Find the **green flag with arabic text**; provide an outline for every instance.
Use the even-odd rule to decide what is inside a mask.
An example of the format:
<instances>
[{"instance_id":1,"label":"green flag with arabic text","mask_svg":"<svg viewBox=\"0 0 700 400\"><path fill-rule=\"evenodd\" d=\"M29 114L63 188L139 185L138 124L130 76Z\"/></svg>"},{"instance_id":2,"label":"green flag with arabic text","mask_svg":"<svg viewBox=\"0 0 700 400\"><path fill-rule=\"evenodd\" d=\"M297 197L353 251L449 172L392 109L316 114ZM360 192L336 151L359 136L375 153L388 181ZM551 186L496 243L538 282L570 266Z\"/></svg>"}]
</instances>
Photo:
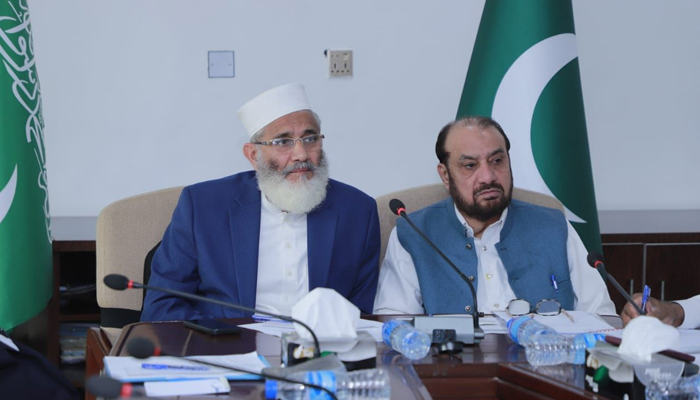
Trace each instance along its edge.
<instances>
[{"instance_id":1,"label":"green flag with arabic text","mask_svg":"<svg viewBox=\"0 0 700 400\"><path fill-rule=\"evenodd\" d=\"M575 228L589 251L600 251L601 244L581 86L572 4L570 0L486 0L462 95L457 116L476 115L490 116L500 123L512 143L510 152L515 186L555 196L566 208L566 216Z\"/></svg>"},{"instance_id":2,"label":"green flag with arabic text","mask_svg":"<svg viewBox=\"0 0 700 400\"><path fill-rule=\"evenodd\" d=\"M0 52L2 59L0 70L0 328L11 329L33 317L46 307L52 292L52 254L49 207L44 142L44 125L39 83L37 75L28 6L26 0L0 0Z\"/></svg>"}]
</instances>

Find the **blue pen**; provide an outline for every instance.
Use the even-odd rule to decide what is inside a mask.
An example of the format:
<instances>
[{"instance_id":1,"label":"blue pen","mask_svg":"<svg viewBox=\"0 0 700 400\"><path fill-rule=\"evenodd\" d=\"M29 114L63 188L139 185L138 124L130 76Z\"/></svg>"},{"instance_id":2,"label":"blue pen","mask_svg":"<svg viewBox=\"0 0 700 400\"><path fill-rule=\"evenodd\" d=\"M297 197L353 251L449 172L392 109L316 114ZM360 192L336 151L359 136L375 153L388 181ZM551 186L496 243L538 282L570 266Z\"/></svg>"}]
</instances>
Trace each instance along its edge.
<instances>
[{"instance_id":1,"label":"blue pen","mask_svg":"<svg viewBox=\"0 0 700 400\"><path fill-rule=\"evenodd\" d=\"M208 367L200 366L196 366L174 365L158 364L142 363L142 368L145 369L159 370L168 369L184 370L193 371L206 371L210 369Z\"/></svg>"},{"instance_id":2,"label":"blue pen","mask_svg":"<svg viewBox=\"0 0 700 400\"><path fill-rule=\"evenodd\" d=\"M642 299L641 310L645 313L646 313L645 306L646 308L646 304L650 296L650 287L647 285L645 285L643 291L643 295Z\"/></svg>"},{"instance_id":3,"label":"blue pen","mask_svg":"<svg viewBox=\"0 0 700 400\"><path fill-rule=\"evenodd\" d=\"M255 320L254 321L259 323L270 322L291 323L293 322L286 320L284 320L279 318L267 316L259 315L260 314L255 314L251 317Z\"/></svg>"},{"instance_id":4,"label":"blue pen","mask_svg":"<svg viewBox=\"0 0 700 400\"><path fill-rule=\"evenodd\" d=\"M557 282L555 277L556 276L552 274L550 277L552 284L556 292L559 292Z\"/></svg>"},{"instance_id":5,"label":"blue pen","mask_svg":"<svg viewBox=\"0 0 700 400\"><path fill-rule=\"evenodd\" d=\"M264 315L257 314L253 314L252 318L257 322L264 322L268 321L272 319L272 317Z\"/></svg>"}]
</instances>

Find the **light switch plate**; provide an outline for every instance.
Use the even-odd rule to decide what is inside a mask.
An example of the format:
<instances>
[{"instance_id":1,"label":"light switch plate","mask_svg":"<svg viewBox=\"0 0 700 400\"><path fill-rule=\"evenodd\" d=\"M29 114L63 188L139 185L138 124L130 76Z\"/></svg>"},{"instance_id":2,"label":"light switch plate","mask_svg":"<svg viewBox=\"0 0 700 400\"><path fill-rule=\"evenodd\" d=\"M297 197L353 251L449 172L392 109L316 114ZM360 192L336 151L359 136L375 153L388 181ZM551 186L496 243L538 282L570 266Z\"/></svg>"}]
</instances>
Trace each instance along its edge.
<instances>
[{"instance_id":1,"label":"light switch plate","mask_svg":"<svg viewBox=\"0 0 700 400\"><path fill-rule=\"evenodd\" d=\"M235 77L234 51L208 51L208 68L209 78L231 78Z\"/></svg>"}]
</instances>

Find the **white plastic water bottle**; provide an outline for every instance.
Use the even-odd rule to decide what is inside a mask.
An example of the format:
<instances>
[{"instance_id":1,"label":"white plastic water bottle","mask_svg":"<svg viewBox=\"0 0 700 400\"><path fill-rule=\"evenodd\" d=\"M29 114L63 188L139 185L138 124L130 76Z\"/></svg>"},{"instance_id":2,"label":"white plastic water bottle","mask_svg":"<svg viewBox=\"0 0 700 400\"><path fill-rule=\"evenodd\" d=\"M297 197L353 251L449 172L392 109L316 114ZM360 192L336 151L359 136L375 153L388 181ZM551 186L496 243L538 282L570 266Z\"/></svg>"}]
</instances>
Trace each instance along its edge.
<instances>
[{"instance_id":1,"label":"white plastic water bottle","mask_svg":"<svg viewBox=\"0 0 700 400\"><path fill-rule=\"evenodd\" d=\"M508 332L512 340L516 343L525 346L536 336L550 334L559 335L555 330L528 316L523 316L519 317L511 318L507 323Z\"/></svg>"},{"instance_id":2,"label":"white plastic water bottle","mask_svg":"<svg viewBox=\"0 0 700 400\"><path fill-rule=\"evenodd\" d=\"M394 319L383 323L382 336L384 343L411 360L418 360L423 358L429 353L431 345L431 337L425 332L418 330L408 322L403 320Z\"/></svg>"},{"instance_id":3,"label":"white plastic water bottle","mask_svg":"<svg viewBox=\"0 0 700 400\"><path fill-rule=\"evenodd\" d=\"M307 371L291 374L286 378L303 382L319 385L331 391L339 400L374 399L389 400L391 391L389 373L383 369L368 369L350 372L318 371ZM301 400L332 400L327 392L300 384L296 384L273 380L267 380L265 389L266 399Z\"/></svg>"},{"instance_id":4,"label":"white plastic water bottle","mask_svg":"<svg viewBox=\"0 0 700 400\"><path fill-rule=\"evenodd\" d=\"M567 363L581 365L585 363L585 350L594 346L596 341L604 340L604 335L600 334L584 333L573 336L563 336L551 328L529 317L512 318L507 325L512 339L525 347L527 361L534 366L540 366L557 365Z\"/></svg>"},{"instance_id":5,"label":"white plastic water bottle","mask_svg":"<svg viewBox=\"0 0 700 400\"><path fill-rule=\"evenodd\" d=\"M527 361L534 366L556 365L566 363L581 365L585 363L586 349L593 347L596 341L604 340L604 335L591 333L582 333L574 336L550 335L542 335L535 338L525 347Z\"/></svg>"},{"instance_id":6,"label":"white plastic water bottle","mask_svg":"<svg viewBox=\"0 0 700 400\"><path fill-rule=\"evenodd\" d=\"M645 390L646 398L648 400L681 400L696 399L700 398L700 375L693 375L695 376L681 378L674 382L658 381L654 381L649 384Z\"/></svg>"}]
</instances>

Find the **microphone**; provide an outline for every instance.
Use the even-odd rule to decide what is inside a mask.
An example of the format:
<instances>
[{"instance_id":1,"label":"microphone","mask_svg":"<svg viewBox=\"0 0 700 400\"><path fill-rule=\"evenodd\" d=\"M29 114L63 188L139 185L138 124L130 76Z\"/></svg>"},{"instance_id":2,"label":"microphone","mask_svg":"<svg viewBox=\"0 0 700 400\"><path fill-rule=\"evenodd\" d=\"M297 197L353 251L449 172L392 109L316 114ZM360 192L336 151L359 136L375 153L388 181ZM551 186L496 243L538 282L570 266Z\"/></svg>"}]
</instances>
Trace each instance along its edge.
<instances>
[{"instance_id":1,"label":"microphone","mask_svg":"<svg viewBox=\"0 0 700 400\"><path fill-rule=\"evenodd\" d=\"M269 316L290 322L297 323L309 331L313 339L315 348L314 351L314 358L320 357L320 345L316 335L308 325L301 321L287 316L276 314L247 307L214 299L207 298L203 296L196 295L177 290L142 284L129 279L123 275L117 274L108 274L103 280L106 286L114 290L139 289L145 289L157 291L173 295L174 296L196 301L200 301L215 304L220 306L244 311L256 314L260 314Z\"/></svg>"},{"instance_id":2,"label":"microphone","mask_svg":"<svg viewBox=\"0 0 700 400\"><path fill-rule=\"evenodd\" d=\"M608 281L608 276L607 271L604 265L604 258L601 253L596 252L592 252L587 255L587 261L589 265L598 270L604 281Z\"/></svg>"},{"instance_id":3,"label":"microphone","mask_svg":"<svg viewBox=\"0 0 700 400\"><path fill-rule=\"evenodd\" d=\"M473 285L469 280L454 264L443 252L439 250L437 246L422 232L419 229L408 217L404 203L396 198L389 201L389 207L393 213L404 218L413 229L424 239L459 276L464 282L466 282L471 292L474 306L473 316L475 340L476 339L477 331L481 331L481 338L483 338L483 332L479 326L479 315L476 291Z\"/></svg>"},{"instance_id":4,"label":"microphone","mask_svg":"<svg viewBox=\"0 0 700 400\"><path fill-rule=\"evenodd\" d=\"M136 388L130 383L123 383L115 379L104 376L91 376L86 381L86 389L95 396L110 399L125 398L129 398L133 395L140 397L145 397L146 395L142 389Z\"/></svg>"},{"instance_id":5,"label":"microphone","mask_svg":"<svg viewBox=\"0 0 700 400\"><path fill-rule=\"evenodd\" d=\"M128 341L127 346L127 351L129 355L138 359L144 359L148 358L152 356L160 356L162 352L161 348L155 345L151 340L144 338L135 338Z\"/></svg>"},{"instance_id":6,"label":"microphone","mask_svg":"<svg viewBox=\"0 0 700 400\"><path fill-rule=\"evenodd\" d=\"M393 213L399 216L405 217L407 215L404 203L401 200L397 199L391 199L389 203L390 208Z\"/></svg>"},{"instance_id":7,"label":"microphone","mask_svg":"<svg viewBox=\"0 0 700 400\"><path fill-rule=\"evenodd\" d=\"M270 380L277 380L306 386L326 392L332 399L338 400L336 396L331 390L319 385L290 379L283 377L271 375L261 372L256 372L232 367L227 365L223 365L211 362L188 358L185 360L198 364L221 368L253 375L257 375ZM149 339L145 338L135 338L128 341L127 346L127 350L130 355L138 359L145 359L154 356L159 356L161 355L182 358L178 356L170 355L165 353ZM107 378L120 384L120 382L110 378Z\"/></svg>"},{"instance_id":8,"label":"microphone","mask_svg":"<svg viewBox=\"0 0 700 400\"><path fill-rule=\"evenodd\" d=\"M601 253L595 252L590 252L587 257L587 260L590 266L591 266L597 270L605 281L611 282L618 292L630 303L631 303L639 314L640 315L646 315L645 311L640 308L633 300L630 296L621 286L612 275L609 274L606 269L604 263L604 258Z\"/></svg>"}]
</instances>

